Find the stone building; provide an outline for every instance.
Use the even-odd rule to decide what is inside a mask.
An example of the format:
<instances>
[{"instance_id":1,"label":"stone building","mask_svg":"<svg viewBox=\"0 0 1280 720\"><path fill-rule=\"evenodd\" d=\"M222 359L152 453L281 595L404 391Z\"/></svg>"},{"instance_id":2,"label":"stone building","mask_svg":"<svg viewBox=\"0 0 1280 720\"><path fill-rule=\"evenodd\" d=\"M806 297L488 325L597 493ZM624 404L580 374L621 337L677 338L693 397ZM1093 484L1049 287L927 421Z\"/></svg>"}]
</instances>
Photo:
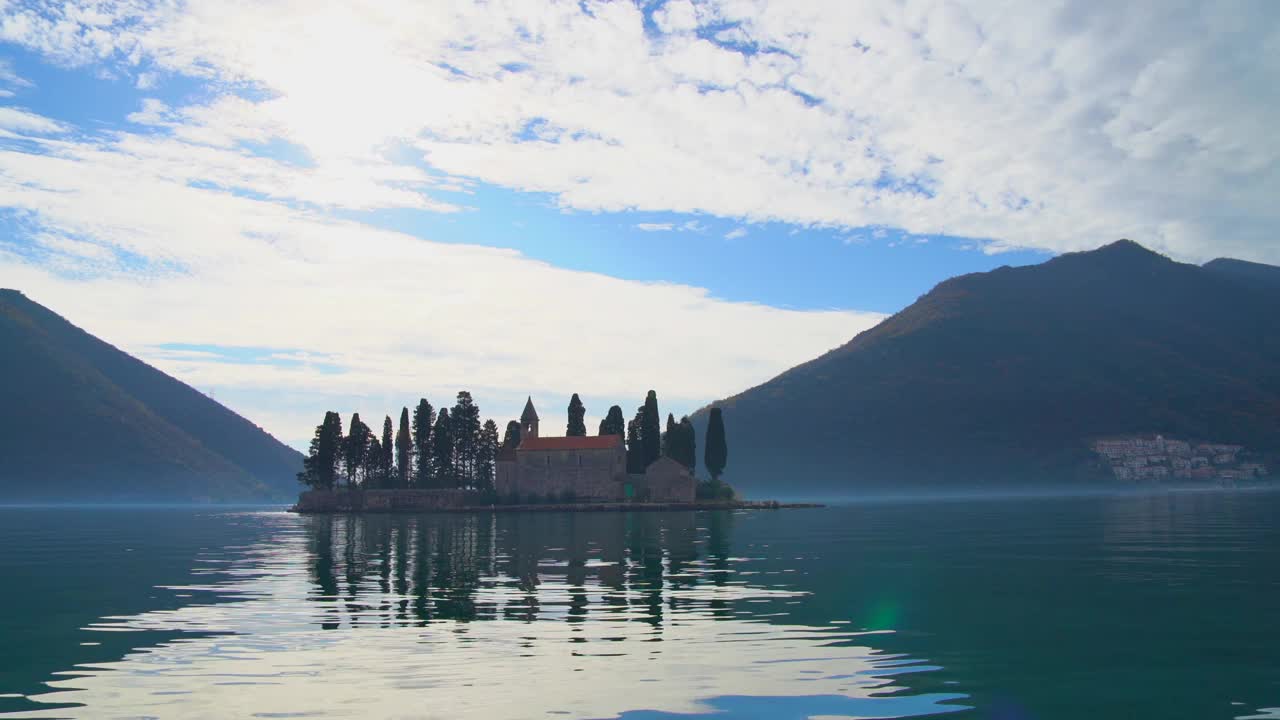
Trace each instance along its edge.
<instances>
[{"instance_id":1,"label":"stone building","mask_svg":"<svg viewBox=\"0 0 1280 720\"><path fill-rule=\"evenodd\" d=\"M661 457L647 467L642 480L638 485L638 491L644 500L651 502L695 502L696 481L685 466L669 457Z\"/></svg>"},{"instance_id":2,"label":"stone building","mask_svg":"<svg viewBox=\"0 0 1280 720\"><path fill-rule=\"evenodd\" d=\"M662 458L652 463L644 475L627 475L625 443L620 435L561 437L541 437L539 430L539 418L530 397L520 419L521 439L517 448L504 447L498 455L495 488L500 497L526 502L536 499L541 500L588 502L616 502L634 500L657 502L693 502L696 482L687 469L669 458Z\"/></svg>"}]
</instances>

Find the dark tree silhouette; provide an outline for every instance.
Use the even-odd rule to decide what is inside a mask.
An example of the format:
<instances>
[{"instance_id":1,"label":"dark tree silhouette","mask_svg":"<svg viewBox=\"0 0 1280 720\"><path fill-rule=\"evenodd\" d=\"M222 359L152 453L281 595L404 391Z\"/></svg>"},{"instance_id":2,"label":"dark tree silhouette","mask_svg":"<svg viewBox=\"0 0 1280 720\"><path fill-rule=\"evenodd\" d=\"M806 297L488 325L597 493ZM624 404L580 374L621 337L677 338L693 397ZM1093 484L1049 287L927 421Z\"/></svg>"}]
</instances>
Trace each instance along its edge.
<instances>
[{"instance_id":1,"label":"dark tree silhouette","mask_svg":"<svg viewBox=\"0 0 1280 720\"><path fill-rule=\"evenodd\" d=\"M409 488L412 472L411 461L413 450L413 439L410 427L408 407L403 407L399 421L399 427L395 438L397 482L397 488Z\"/></svg>"},{"instance_id":2,"label":"dark tree silhouette","mask_svg":"<svg viewBox=\"0 0 1280 720\"><path fill-rule=\"evenodd\" d=\"M521 441L521 426L519 421L513 420L508 422L503 440L502 447L512 449L517 448Z\"/></svg>"},{"instance_id":3,"label":"dark tree silhouette","mask_svg":"<svg viewBox=\"0 0 1280 720\"><path fill-rule=\"evenodd\" d=\"M670 412L666 420L666 425L661 437L661 456L674 458L677 451L676 447L679 443L678 432L676 423L672 414Z\"/></svg>"},{"instance_id":4,"label":"dark tree silhouette","mask_svg":"<svg viewBox=\"0 0 1280 720\"><path fill-rule=\"evenodd\" d=\"M642 425L644 409L640 406L637 410L635 417L627 423L627 441L626 456L627 472L631 474L642 474L647 466L644 460L644 449L642 435Z\"/></svg>"},{"instance_id":5,"label":"dark tree silhouette","mask_svg":"<svg viewBox=\"0 0 1280 720\"><path fill-rule=\"evenodd\" d=\"M650 464L661 456L661 423L656 392L651 389L647 394L642 410L640 433L641 437L643 466L647 468Z\"/></svg>"},{"instance_id":6,"label":"dark tree silhouette","mask_svg":"<svg viewBox=\"0 0 1280 720\"><path fill-rule=\"evenodd\" d=\"M572 437L579 436L585 436L587 433L584 420L586 410L577 393L573 393L567 410L568 416L568 420L566 432L566 436Z\"/></svg>"},{"instance_id":7,"label":"dark tree silhouette","mask_svg":"<svg viewBox=\"0 0 1280 720\"><path fill-rule=\"evenodd\" d=\"M431 404L423 397L415 408L413 415L413 443L416 453L416 463L414 479L414 487L426 488L435 486L434 479L434 456L433 429L436 422L435 412Z\"/></svg>"},{"instance_id":8,"label":"dark tree silhouette","mask_svg":"<svg viewBox=\"0 0 1280 720\"><path fill-rule=\"evenodd\" d=\"M395 449L393 435L393 422L390 416L385 416L379 446L380 452L378 460L379 483L381 487L388 488L394 487L394 467Z\"/></svg>"},{"instance_id":9,"label":"dark tree silhouette","mask_svg":"<svg viewBox=\"0 0 1280 720\"><path fill-rule=\"evenodd\" d=\"M370 432L367 426L362 422L358 413L353 413L349 426L348 434L344 444L344 457L348 488L353 487L360 480L360 473L364 465L370 438Z\"/></svg>"},{"instance_id":10,"label":"dark tree silhouette","mask_svg":"<svg viewBox=\"0 0 1280 720\"><path fill-rule=\"evenodd\" d=\"M626 433L626 422L623 415L621 407L617 405L613 405L609 409L607 414L600 424L598 434L602 436L607 435L614 434L625 437Z\"/></svg>"},{"instance_id":11,"label":"dark tree silhouette","mask_svg":"<svg viewBox=\"0 0 1280 720\"><path fill-rule=\"evenodd\" d=\"M707 426L704 462L714 481L718 481L726 466L728 453L723 418L721 408L713 407L710 412Z\"/></svg>"},{"instance_id":12,"label":"dark tree silhouette","mask_svg":"<svg viewBox=\"0 0 1280 720\"><path fill-rule=\"evenodd\" d=\"M476 489L486 493L492 493L494 489L494 481L496 473L496 458L498 450L498 429L496 423L491 419L487 419L481 429L477 445L477 466Z\"/></svg>"},{"instance_id":13,"label":"dark tree silhouette","mask_svg":"<svg viewBox=\"0 0 1280 720\"><path fill-rule=\"evenodd\" d=\"M385 479L382 465L383 451L377 435L370 432L364 462L364 488L369 489L380 489L385 487Z\"/></svg>"},{"instance_id":14,"label":"dark tree silhouette","mask_svg":"<svg viewBox=\"0 0 1280 720\"><path fill-rule=\"evenodd\" d=\"M460 487L474 487L476 478L477 445L481 428L480 411L468 391L460 391L457 395L456 403L450 412L450 427L454 442L454 473L456 485Z\"/></svg>"},{"instance_id":15,"label":"dark tree silhouette","mask_svg":"<svg viewBox=\"0 0 1280 720\"><path fill-rule=\"evenodd\" d=\"M678 426L681 439L679 455L673 457L688 468L691 474L696 474L696 463L697 451L696 432L693 424L688 416L683 416Z\"/></svg>"},{"instance_id":16,"label":"dark tree silhouette","mask_svg":"<svg viewBox=\"0 0 1280 720\"><path fill-rule=\"evenodd\" d=\"M456 487L454 444L450 417L448 409L442 408L439 412L432 433L432 444L431 463L433 470L432 487Z\"/></svg>"},{"instance_id":17,"label":"dark tree silhouette","mask_svg":"<svg viewBox=\"0 0 1280 720\"><path fill-rule=\"evenodd\" d=\"M304 458L304 469L299 475L299 480L312 488L329 490L334 487L343 455L343 434L340 416L335 412L330 411L325 414L322 424L318 425L310 444L308 457Z\"/></svg>"}]
</instances>

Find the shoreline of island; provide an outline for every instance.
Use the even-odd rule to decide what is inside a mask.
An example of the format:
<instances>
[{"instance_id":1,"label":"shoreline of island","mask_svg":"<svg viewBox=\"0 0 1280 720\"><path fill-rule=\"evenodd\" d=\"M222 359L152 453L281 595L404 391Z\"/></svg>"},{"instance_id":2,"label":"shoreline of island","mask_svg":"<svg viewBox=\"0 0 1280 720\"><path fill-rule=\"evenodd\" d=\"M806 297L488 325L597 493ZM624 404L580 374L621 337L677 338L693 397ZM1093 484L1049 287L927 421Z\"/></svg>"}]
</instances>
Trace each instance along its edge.
<instances>
[{"instance_id":1,"label":"shoreline of island","mask_svg":"<svg viewBox=\"0 0 1280 720\"><path fill-rule=\"evenodd\" d=\"M353 490L312 490L301 493L297 502L288 511L300 514L386 513L422 513L439 512L462 513L515 512L639 512L800 509L826 507L820 503L782 502L775 500L697 500L690 502L597 501L518 503L489 503L475 491L447 489Z\"/></svg>"}]
</instances>

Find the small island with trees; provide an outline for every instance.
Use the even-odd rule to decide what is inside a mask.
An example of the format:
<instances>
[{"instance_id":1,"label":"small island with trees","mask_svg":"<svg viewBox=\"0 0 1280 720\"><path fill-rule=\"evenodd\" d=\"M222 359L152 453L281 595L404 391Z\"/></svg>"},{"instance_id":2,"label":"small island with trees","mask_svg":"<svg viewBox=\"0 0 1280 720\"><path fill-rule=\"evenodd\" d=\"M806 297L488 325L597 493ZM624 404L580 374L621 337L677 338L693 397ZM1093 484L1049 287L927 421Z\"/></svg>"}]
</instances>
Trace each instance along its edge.
<instances>
[{"instance_id":1,"label":"small island with trees","mask_svg":"<svg viewBox=\"0 0 1280 720\"><path fill-rule=\"evenodd\" d=\"M519 420L508 421L501 441L494 419L481 421L480 410L469 391L458 392L453 407L436 409L423 397L412 410L402 407L397 428L388 414L378 435L353 412L345 435L339 413L330 410L316 429L298 481L307 486L293 510L300 512L535 510L646 510L716 508L784 508L775 501L743 501L722 478L729 457L722 412L713 406L707 417L703 462L710 478L696 479L697 439L692 420L667 414L665 430L661 427L657 396L651 389L629 422L618 405L611 406L594 436L587 435L585 407L575 392L568 403L565 436L545 436L531 396Z\"/></svg>"}]
</instances>

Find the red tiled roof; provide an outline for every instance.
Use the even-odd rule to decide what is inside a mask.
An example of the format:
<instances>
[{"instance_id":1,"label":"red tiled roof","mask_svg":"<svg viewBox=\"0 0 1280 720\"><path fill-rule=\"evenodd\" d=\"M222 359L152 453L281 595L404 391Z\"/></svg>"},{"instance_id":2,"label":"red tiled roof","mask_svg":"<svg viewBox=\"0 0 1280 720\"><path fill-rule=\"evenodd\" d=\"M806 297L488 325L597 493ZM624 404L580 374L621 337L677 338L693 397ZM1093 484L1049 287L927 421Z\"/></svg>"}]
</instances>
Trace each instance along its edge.
<instances>
[{"instance_id":1,"label":"red tiled roof","mask_svg":"<svg viewBox=\"0 0 1280 720\"><path fill-rule=\"evenodd\" d=\"M518 449L522 451L550 451L611 449L622 445L622 436L614 434L600 436L550 437L527 438L523 439Z\"/></svg>"}]
</instances>

